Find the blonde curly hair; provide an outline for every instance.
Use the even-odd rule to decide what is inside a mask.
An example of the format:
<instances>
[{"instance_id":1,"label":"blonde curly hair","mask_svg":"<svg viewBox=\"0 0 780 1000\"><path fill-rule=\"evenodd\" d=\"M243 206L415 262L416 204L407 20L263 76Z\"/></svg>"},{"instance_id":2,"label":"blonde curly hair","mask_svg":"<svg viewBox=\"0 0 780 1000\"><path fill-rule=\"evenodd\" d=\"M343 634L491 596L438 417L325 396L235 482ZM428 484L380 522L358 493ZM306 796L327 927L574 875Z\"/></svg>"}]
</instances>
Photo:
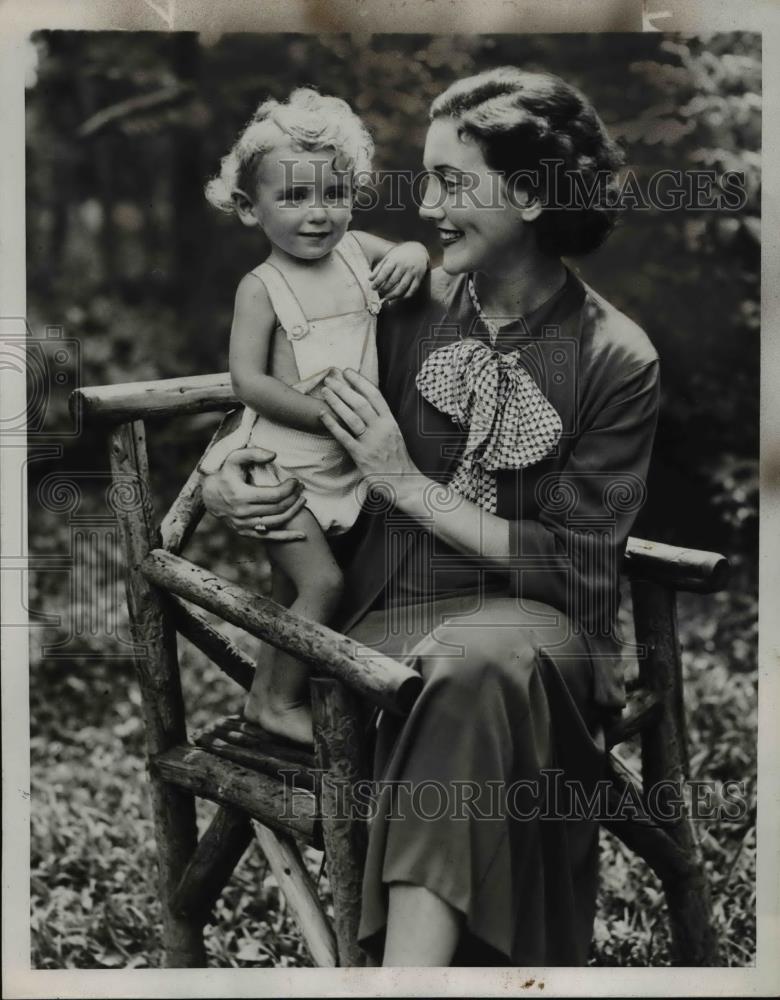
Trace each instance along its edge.
<instances>
[{"instance_id":1,"label":"blonde curly hair","mask_svg":"<svg viewBox=\"0 0 780 1000\"><path fill-rule=\"evenodd\" d=\"M293 91L286 102L269 99L262 102L228 154L221 161L219 173L206 185L205 197L216 208L227 213L236 213L232 192L239 189L251 194L256 184L256 172L264 154L287 140L303 151L334 151L334 167L351 173L354 178L367 173L371 168L374 144L364 124L343 99L322 95L312 88L300 88Z\"/></svg>"}]
</instances>

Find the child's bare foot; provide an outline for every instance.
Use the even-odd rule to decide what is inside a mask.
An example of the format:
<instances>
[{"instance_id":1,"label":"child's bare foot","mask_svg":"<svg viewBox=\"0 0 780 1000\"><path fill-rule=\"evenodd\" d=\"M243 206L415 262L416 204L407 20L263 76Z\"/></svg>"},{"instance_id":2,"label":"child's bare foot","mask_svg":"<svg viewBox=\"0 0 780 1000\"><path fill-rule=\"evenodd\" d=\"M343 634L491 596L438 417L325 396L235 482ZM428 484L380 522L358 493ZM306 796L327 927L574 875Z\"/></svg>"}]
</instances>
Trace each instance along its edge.
<instances>
[{"instance_id":1,"label":"child's bare foot","mask_svg":"<svg viewBox=\"0 0 780 1000\"><path fill-rule=\"evenodd\" d=\"M287 701L274 692L266 691L263 697L259 697L252 691L244 707L244 718L271 734L300 743L313 744L313 733L312 714L310 706L300 701Z\"/></svg>"}]
</instances>

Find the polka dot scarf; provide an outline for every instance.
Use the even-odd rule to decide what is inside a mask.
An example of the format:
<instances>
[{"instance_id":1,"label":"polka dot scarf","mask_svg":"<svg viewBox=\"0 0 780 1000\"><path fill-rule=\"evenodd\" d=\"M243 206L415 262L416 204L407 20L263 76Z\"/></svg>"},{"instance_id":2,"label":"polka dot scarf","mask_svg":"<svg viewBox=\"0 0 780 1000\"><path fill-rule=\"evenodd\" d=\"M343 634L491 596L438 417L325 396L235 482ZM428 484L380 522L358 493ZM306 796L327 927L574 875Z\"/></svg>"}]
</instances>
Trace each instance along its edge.
<instances>
[{"instance_id":1,"label":"polka dot scarf","mask_svg":"<svg viewBox=\"0 0 780 1000\"><path fill-rule=\"evenodd\" d=\"M562 433L561 418L519 360L519 351L501 355L477 339L464 339L444 346L432 352L423 364L416 378L417 388L425 399L468 431L467 441L459 464L450 483L456 492L494 514L497 508L496 471L500 469L518 469L537 463L555 447Z\"/></svg>"}]
</instances>

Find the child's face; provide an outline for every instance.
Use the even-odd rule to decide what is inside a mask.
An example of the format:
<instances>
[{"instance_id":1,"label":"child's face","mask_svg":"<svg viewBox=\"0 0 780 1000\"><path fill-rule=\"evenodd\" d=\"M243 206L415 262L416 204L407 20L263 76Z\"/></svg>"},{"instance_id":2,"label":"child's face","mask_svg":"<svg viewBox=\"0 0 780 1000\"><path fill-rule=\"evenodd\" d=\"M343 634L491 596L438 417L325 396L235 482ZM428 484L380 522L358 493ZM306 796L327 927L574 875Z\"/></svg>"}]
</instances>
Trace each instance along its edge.
<instances>
[{"instance_id":1,"label":"child's face","mask_svg":"<svg viewBox=\"0 0 780 1000\"><path fill-rule=\"evenodd\" d=\"M257 173L257 191L251 214L274 245L290 256L303 260L315 260L326 256L342 240L351 219L350 175L333 169L333 151L298 151L287 145L281 145L264 155Z\"/></svg>"}]
</instances>

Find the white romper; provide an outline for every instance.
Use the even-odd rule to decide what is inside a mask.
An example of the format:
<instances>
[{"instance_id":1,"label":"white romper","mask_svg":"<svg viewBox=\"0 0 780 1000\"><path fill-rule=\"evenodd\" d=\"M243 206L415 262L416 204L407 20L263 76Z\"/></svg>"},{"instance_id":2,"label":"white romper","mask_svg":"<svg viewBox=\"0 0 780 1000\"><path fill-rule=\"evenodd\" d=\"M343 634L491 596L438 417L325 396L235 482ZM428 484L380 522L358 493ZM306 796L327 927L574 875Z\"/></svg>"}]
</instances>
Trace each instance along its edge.
<instances>
[{"instance_id":1,"label":"white romper","mask_svg":"<svg viewBox=\"0 0 780 1000\"><path fill-rule=\"evenodd\" d=\"M301 481L307 505L326 534L343 533L353 525L360 511L359 472L343 447L329 433L317 434L292 428L268 419L246 406L239 427L213 446L201 462L200 469L205 473L217 471L232 451L247 446L258 446L277 453L275 461L251 467L250 480L257 485L274 485L291 476ZM378 384L376 324L382 301L369 283L369 264L355 236L348 232L334 250L354 276L363 294L365 305L360 310L311 320L305 316L283 264L264 263L252 271L265 285L280 327L284 330L293 349L299 380L292 388L307 394L321 383L331 368L358 370L374 384Z\"/></svg>"}]
</instances>

